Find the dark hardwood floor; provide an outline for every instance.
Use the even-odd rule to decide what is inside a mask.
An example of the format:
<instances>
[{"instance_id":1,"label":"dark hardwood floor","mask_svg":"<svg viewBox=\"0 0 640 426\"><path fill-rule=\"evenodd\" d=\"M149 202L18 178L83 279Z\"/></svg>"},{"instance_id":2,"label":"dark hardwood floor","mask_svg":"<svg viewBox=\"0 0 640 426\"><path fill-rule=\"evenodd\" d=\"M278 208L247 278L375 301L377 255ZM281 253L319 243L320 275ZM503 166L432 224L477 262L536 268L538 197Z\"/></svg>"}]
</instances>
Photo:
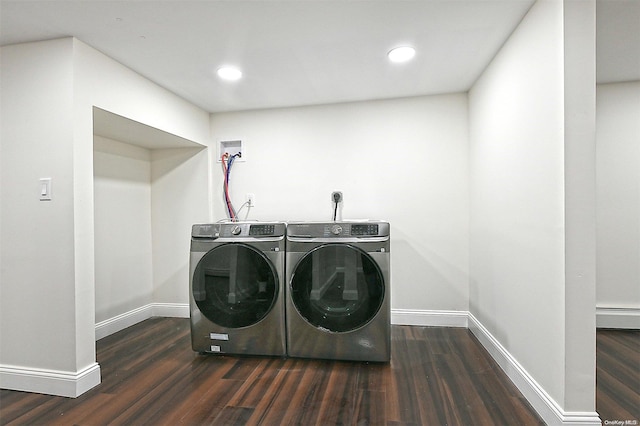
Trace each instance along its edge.
<instances>
[{"instance_id":1,"label":"dark hardwood floor","mask_svg":"<svg viewBox=\"0 0 640 426\"><path fill-rule=\"evenodd\" d=\"M613 425L617 421L621 421L623 425L629 426L634 425L640 425L640 330L599 330L596 335L597 358L596 356L597 369L596 373L597 385L596 389L597 393L596 403L598 412L603 423Z\"/></svg>"},{"instance_id":2,"label":"dark hardwood floor","mask_svg":"<svg viewBox=\"0 0 640 426\"><path fill-rule=\"evenodd\" d=\"M190 351L189 319L152 318L97 342L97 355L102 371L102 384L75 399L4 390L0 391L0 425L71 425L142 424L165 425L188 424L243 425L248 424L347 425L538 425L543 423L517 390L468 330L459 328L440 328L392 326L392 362L385 364L258 357L202 356ZM618 412L620 402L607 390L602 390L613 402L605 403L615 419L632 416L637 395L637 381L634 395L629 398L632 406ZM631 339L629 355L637 357L637 335ZM638 374L637 368L630 364L620 375ZM615 396L619 385L612 385Z\"/></svg>"}]
</instances>

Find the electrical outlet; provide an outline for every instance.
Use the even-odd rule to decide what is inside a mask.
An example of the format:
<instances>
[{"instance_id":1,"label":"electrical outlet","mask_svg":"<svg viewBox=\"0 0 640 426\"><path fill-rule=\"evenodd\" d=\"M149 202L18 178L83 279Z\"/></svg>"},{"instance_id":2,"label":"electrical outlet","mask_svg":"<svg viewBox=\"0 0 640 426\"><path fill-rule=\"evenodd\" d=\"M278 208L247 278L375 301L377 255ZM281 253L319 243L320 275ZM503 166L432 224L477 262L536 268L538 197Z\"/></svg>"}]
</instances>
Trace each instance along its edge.
<instances>
[{"instance_id":1,"label":"electrical outlet","mask_svg":"<svg viewBox=\"0 0 640 426\"><path fill-rule=\"evenodd\" d=\"M342 192L338 191L333 191L332 194L331 198L332 202L336 203L336 204L341 202L343 201L343 197Z\"/></svg>"},{"instance_id":2,"label":"electrical outlet","mask_svg":"<svg viewBox=\"0 0 640 426\"><path fill-rule=\"evenodd\" d=\"M247 193L246 196L246 200L248 207L255 207L255 194L251 193Z\"/></svg>"}]
</instances>

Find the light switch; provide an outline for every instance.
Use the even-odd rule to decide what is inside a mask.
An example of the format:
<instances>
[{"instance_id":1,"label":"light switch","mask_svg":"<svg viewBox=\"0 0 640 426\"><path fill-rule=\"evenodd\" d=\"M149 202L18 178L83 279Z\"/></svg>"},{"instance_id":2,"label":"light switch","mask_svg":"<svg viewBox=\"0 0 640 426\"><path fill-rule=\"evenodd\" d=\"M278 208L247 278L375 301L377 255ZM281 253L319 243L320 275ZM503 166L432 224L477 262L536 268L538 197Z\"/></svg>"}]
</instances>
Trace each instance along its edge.
<instances>
[{"instance_id":1,"label":"light switch","mask_svg":"<svg viewBox=\"0 0 640 426\"><path fill-rule=\"evenodd\" d=\"M40 200L43 201L48 201L52 199L51 196L51 178L41 178L39 182L40 182Z\"/></svg>"}]
</instances>

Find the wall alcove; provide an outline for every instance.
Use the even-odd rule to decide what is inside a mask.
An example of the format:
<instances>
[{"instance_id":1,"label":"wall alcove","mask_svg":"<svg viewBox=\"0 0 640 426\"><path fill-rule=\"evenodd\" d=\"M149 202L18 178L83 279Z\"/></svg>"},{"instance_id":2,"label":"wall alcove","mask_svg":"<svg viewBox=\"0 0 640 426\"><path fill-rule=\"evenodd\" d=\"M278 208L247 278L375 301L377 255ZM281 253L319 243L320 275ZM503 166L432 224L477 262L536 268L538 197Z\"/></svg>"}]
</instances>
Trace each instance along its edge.
<instances>
[{"instance_id":1,"label":"wall alcove","mask_svg":"<svg viewBox=\"0 0 640 426\"><path fill-rule=\"evenodd\" d=\"M93 157L94 175L94 211L95 305L96 340L158 313L156 307L161 306L172 311L173 316L188 316L188 250L190 226L194 220L188 211L194 205L208 203L208 147L99 108L93 107L94 137Z\"/></svg>"}]
</instances>

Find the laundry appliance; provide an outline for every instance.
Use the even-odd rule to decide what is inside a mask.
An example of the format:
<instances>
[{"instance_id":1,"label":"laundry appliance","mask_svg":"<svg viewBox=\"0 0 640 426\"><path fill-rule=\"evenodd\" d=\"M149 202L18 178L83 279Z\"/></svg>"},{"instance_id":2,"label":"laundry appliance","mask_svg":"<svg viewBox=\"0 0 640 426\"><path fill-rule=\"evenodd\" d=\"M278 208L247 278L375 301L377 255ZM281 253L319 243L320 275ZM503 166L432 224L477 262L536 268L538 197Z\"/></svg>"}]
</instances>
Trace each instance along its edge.
<instances>
[{"instance_id":1,"label":"laundry appliance","mask_svg":"<svg viewBox=\"0 0 640 426\"><path fill-rule=\"evenodd\" d=\"M286 355L286 346L284 294L285 236L286 224L278 222L228 222L221 223L193 225L190 255L190 307L192 350L203 353L282 356Z\"/></svg>"},{"instance_id":2,"label":"laundry appliance","mask_svg":"<svg viewBox=\"0 0 640 426\"><path fill-rule=\"evenodd\" d=\"M286 306L287 348L288 355L294 357L383 362L390 361L390 227L387 221L362 221L352 222L342 221L338 222L290 222L287 226L286 280L287 284Z\"/></svg>"}]
</instances>

